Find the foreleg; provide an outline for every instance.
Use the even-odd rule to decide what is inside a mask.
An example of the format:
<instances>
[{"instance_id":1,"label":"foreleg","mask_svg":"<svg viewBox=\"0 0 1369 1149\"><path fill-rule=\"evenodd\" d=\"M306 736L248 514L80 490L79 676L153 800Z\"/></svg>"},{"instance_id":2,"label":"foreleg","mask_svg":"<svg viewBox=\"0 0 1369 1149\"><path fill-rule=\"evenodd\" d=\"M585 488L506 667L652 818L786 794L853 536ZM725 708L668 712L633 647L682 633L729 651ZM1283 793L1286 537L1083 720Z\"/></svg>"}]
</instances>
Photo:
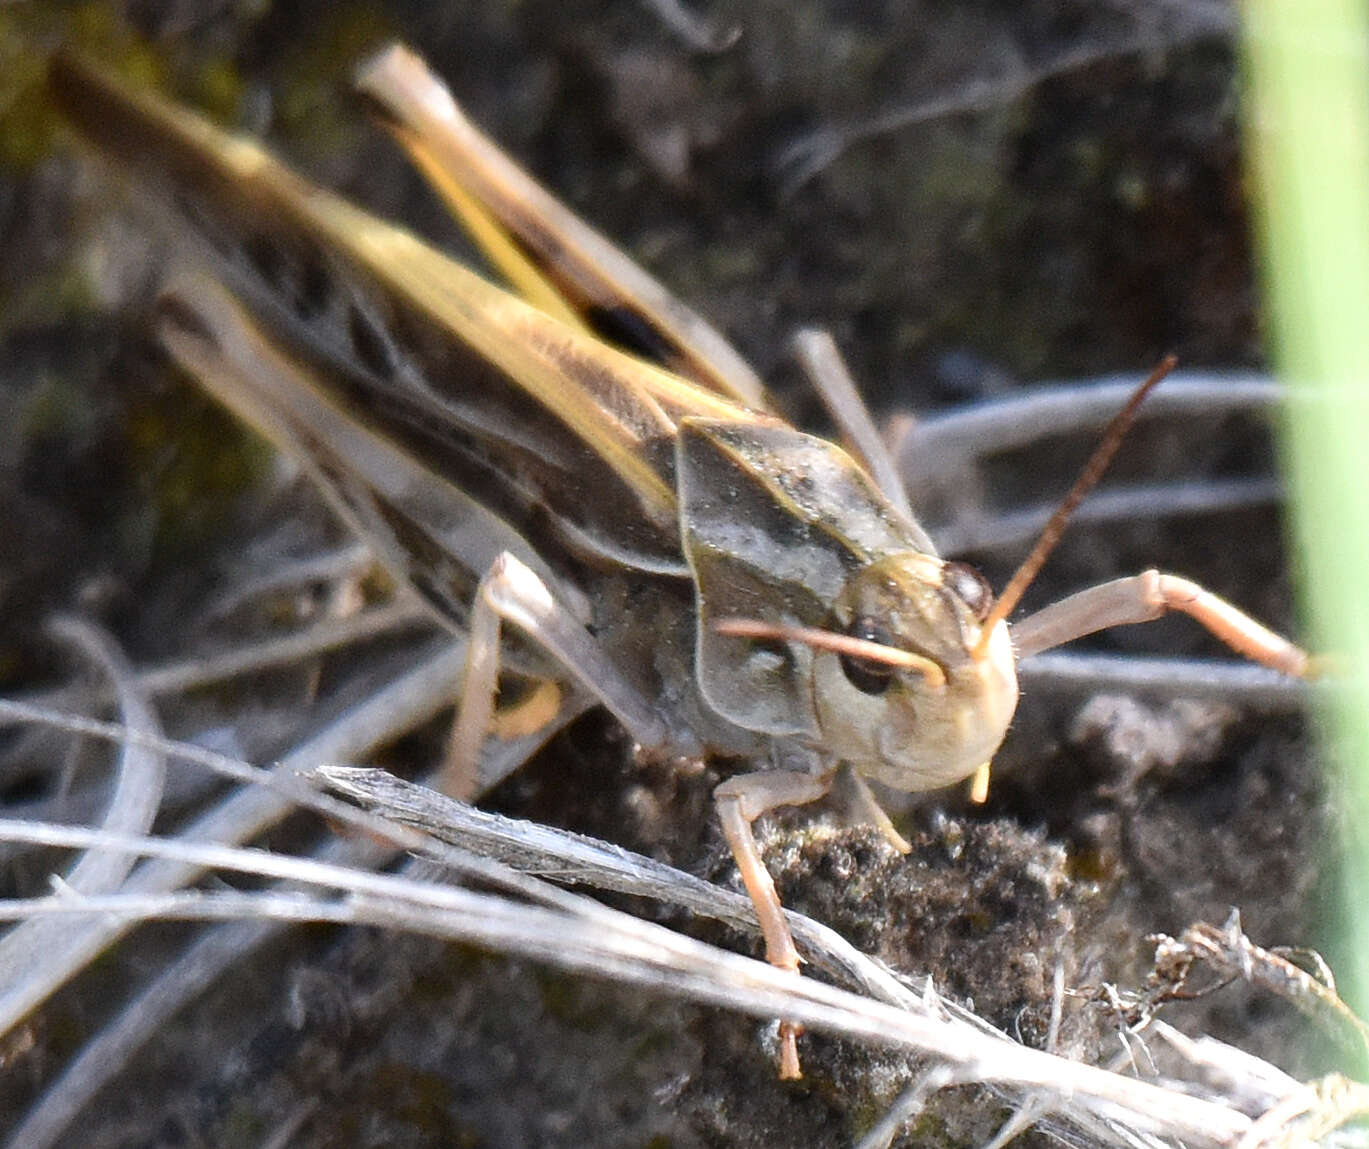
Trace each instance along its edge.
<instances>
[{"instance_id":1,"label":"foreleg","mask_svg":"<svg viewBox=\"0 0 1369 1149\"><path fill-rule=\"evenodd\" d=\"M773 965L797 973L801 960L792 938L774 883L761 857L751 827L756 818L778 807L806 804L824 796L830 790L834 776L785 771L771 771L736 776L715 788L713 796L724 835L732 852L747 891L755 907L765 943L767 960ZM795 1041L801 1027L784 1020L780 1026L780 1078L797 1079L802 1075Z\"/></svg>"},{"instance_id":2,"label":"foreleg","mask_svg":"<svg viewBox=\"0 0 1369 1149\"><path fill-rule=\"evenodd\" d=\"M1235 651L1252 660L1295 677L1307 677L1314 671L1308 654L1288 640L1270 630L1218 596L1187 579L1150 570L1136 576L1114 580L1078 592L1012 625L1012 635L1019 657L1026 657L1113 626L1149 622L1175 610L1190 615Z\"/></svg>"}]
</instances>

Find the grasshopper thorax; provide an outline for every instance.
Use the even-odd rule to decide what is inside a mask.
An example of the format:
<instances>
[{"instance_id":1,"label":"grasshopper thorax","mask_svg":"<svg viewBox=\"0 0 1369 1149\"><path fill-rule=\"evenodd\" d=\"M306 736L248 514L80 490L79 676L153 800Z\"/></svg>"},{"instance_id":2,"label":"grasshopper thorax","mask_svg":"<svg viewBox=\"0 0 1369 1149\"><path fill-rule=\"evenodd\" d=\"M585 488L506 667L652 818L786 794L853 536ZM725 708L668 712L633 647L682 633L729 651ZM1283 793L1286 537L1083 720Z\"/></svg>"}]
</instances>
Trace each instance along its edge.
<instances>
[{"instance_id":1,"label":"grasshopper thorax","mask_svg":"<svg viewBox=\"0 0 1369 1149\"><path fill-rule=\"evenodd\" d=\"M815 651L813 669L813 700L824 749L886 785L908 792L935 789L967 777L992 756L1004 737L1018 697L1014 658L1006 623L995 620L989 640L980 646L982 626L992 604L992 595L982 578L970 568L912 550L884 556L855 572L835 603L832 630L920 657L927 666L897 666L834 651Z\"/></svg>"}]
</instances>

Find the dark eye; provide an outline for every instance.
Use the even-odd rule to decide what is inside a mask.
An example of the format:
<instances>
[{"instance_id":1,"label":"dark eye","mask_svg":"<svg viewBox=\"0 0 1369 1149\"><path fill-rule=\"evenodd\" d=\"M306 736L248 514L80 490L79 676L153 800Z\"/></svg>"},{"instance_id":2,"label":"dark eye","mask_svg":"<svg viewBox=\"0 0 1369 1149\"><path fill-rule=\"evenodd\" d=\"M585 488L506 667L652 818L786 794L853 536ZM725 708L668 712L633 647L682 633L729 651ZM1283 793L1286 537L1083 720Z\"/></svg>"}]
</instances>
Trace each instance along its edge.
<instances>
[{"instance_id":1,"label":"dark eye","mask_svg":"<svg viewBox=\"0 0 1369 1149\"><path fill-rule=\"evenodd\" d=\"M865 694L876 696L886 692L894 677L895 668L886 664L853 655L841 655L840 662L843 672L853 687ZM887 646L892 644L892 637L883 627L869 617L857 617L843 632L846 636Z\"/></svg>"},{"instance_id":2,"label":"dark eye","mask_svg":"<svg viewBox=\"0 0 1369 1149\"><path fill-rule=\"evenodd\" d=\"M950 562L943 567L943 584L966 604L978 620L982 622L988 615L994 603L994 595L991 587L982 575L972 567L964 563Z\"/></svg>"}]
</instances>

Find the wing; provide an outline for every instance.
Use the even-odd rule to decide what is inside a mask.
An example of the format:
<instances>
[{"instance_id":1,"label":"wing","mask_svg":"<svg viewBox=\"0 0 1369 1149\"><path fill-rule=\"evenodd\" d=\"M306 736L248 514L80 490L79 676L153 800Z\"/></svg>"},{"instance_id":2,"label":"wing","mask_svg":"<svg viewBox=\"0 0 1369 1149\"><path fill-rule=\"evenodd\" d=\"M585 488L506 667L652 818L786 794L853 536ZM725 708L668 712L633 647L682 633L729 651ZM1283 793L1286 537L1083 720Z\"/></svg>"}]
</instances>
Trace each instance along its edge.
<instances>
[{"instance_id":1,"label":"wing","mask_svg":"<svg viewBox=\"0 0 1369 1149\"><path fill-rule=\"evenodd\" d=\"M501 552L511 551L559 590L561 600L585 622L591 610L572 584L553 575L538 553L535 516L506 505L500 514L381 433L354 417L323 370L304 367L257 327L238 301L216 281L199 274L175 276L163 289L155 315L158 336L175 359L233 413L297 460L338 514L369 542L379 558L399 579L417 591L445 623L462 633L479 579Z\"/></svg>"},{"instance_id":2,"label":"wing","mask_svg":"<svg viewBox=\"0 0 1369 1149\"><path fill-rule=\"evenodd\" d=\"M524 297L615 344L721 395L753 407L765 407L764 388L752 370L719 333L622 252L538 184L468 120L445 87L413 52L395 45L376 56L357 76L357 88L447 201L488 256Z\"/></svg>"},{"instance_id":3,"label":"wing","mask_svg":"<svg viewBox=\"0 0 1369 1149\"><path fill-rule=\"evenodd\" d=\"M327 391L331 406L423 465L523 527L537 519L540 550L662 573L687 574L679 547L674 438L681 417L696 415L758 423L763 417L558 321L397 228L304 181L250 140L224 133L196 115L126 88L94 65L60 55L51 66L51 87L76 126L161 200L177 231L192 236L198 254L241 302L256 329L288 349L291 362Z\"/></svg>"}]
</instances>

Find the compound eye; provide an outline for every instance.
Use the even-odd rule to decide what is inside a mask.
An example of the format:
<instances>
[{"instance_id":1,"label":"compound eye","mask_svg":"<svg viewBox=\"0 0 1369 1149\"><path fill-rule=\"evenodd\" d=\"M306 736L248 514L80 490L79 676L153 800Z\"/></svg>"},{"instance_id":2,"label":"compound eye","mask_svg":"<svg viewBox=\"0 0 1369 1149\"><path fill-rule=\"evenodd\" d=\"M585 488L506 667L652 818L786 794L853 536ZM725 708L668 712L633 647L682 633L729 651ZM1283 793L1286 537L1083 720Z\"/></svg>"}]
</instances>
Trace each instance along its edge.
<instances>
[{"instance_id":1,"label":"compound eye","mask_svg":"<svg viewBox=\"0 0 1369 1149\"><path fill-rule=\"evenodd\" d=\"M947 562L943 568L943 583L968 606L973 615L981 622L988 617L994 603L993 590L985 578L975 569L967 564L956 562Z\"/></svg>"},{"instance_id":2,"label":"compound eye","mask_svg":"<svg viewBox=\"0 0 1369 1149\"><path fill-rule=\"evenodd\" d=\"M893 681L896 671L896 667L854 655L842 655L839 663L847 679L854 688L865 694L875 696L883 694ZM892 645L892 638L888 631L872 619L858 616L843 632L846 636L886 646Z\"/></svg>"}]
</instances>

